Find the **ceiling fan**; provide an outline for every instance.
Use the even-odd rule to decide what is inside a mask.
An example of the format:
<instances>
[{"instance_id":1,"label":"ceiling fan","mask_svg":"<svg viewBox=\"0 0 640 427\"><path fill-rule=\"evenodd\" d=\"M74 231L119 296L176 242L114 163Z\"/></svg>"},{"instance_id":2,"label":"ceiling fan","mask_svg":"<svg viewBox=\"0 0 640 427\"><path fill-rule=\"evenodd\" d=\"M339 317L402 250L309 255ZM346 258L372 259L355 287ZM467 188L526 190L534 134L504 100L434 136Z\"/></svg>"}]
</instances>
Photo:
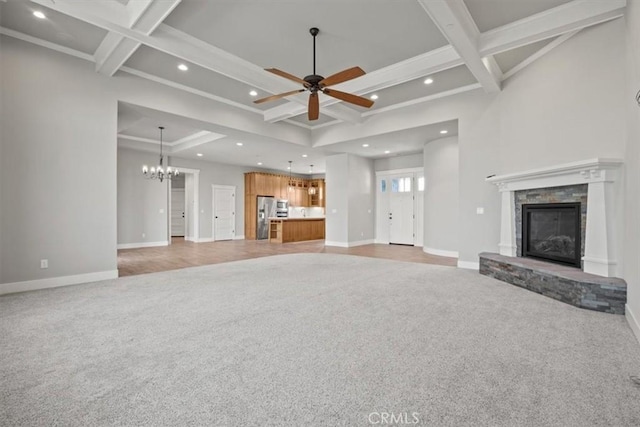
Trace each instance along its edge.
<instances>
[{"instance_id":1,"label":"ceiling fan","mask_svg":"<svg viewBox=\"0 0 640 427\"><path fill-rule=\"evenodd\" d=\"M308 106L308 120L317 120L319 116L319 102L318 91L327 95L343 101L364 107L369 108L375 103L372 100L348 93L330 89L327 87L351 80L366 74L360 67L353 67L342 71L325 78L316 74L316 48L315 44L319 29L314 27L309 30L313 38L313 74L307 76L302 79L280 70L274 68L264 69L267 71L277 75L296 82L302 84L304 88L267 97L254 101L254 103L261 103L275 100L305 91L310 91Z\"/></svg>"}]
</instances>

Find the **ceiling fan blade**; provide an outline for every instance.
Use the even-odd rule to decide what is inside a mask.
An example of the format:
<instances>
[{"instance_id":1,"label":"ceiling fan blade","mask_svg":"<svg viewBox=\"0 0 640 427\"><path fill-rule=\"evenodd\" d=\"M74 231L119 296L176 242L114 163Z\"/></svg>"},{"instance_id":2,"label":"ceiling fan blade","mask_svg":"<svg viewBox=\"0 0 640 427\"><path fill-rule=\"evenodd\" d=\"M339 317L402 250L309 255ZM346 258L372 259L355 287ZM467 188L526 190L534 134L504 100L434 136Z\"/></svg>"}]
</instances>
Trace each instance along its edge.
<instances>
[{"instance_id":1,"label":"ceiling fan blade","mask_svg":"<svg viewBox=\"0 0 640 427\"><path fill-rule=\"evenodd\" d=\"M325 87L330 86L350 80L361 76L367 73L360 68L356 66L342 71L328 77L320 81L319 84L321 87Z\"/></svg>"},{"instance_id":2,"label":"ceiling fan blade","mask_svg":"<svg viewBox=\"0 0 640 427\"><path fill-rule=\"evenodd\" d=\"M319 98L317 92L314 92L310 94L308 106L308 118L310 121L313 120L317 120L319 116Z\"/></svg>"},{"instance_id":3,"label":"ceiling fan blade","mask_svg":"<svg viewBox=\"0 0 640 427\"><path fill-rule=\"evenodd\" d=\"M332 89L322 89L323 93L327 95L341 100L347 102L364 107L369 108L375 103L372 100L355 95L348 93L343 92Z\"/></svg>"},{"instance_id":4,"label":"ceiling fan blade","mask_svg":"<svg viewBox=\"0 0 640 427\"><path fill-rule=\"evenodd\" d=\"M253 102L258 104L275 100L298 93L305 91L307 89L298 89L300 90L296 90L279 94L274 95L256 100Z\"/></svg>"},{"instance_id":5,"label":"ceiling fan blade","mask_svg":"<svg viewBox=\"0 0 640 427\"><path fill-rule=\"evenodd\" d=\"M273 68L265 69L265 71L267 71L277 75L293 81L301 84L306 87L310 86L309 85L306 81L293 75L277 69Z\"/></svg>"}]
</instances>

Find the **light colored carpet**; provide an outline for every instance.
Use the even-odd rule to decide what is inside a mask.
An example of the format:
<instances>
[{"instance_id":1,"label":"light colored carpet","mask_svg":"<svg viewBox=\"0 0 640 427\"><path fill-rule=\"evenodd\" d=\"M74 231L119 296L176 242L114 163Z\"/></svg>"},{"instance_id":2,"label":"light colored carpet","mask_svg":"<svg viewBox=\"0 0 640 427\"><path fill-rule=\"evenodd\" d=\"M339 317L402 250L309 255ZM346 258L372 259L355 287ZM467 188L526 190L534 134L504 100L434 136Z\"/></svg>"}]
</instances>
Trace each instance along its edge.
<instances>
[{"instance_id":1,"label":"light colored carpet","mask_svg":"<svg viewBox=\"0 0 640 427\"><path fill-rule=\"evenodd\" d=\"M436 266L331 254L298 254L247 260L0 297L0 424L8 426L27 425L172 425L287 426L370 425L387 412L412 423L416 412L420 425L519 426L640 426L640 389L629 378L640 373L640 347L622 316L585 311L469 271Z\"/></svg>"}]
</instances>

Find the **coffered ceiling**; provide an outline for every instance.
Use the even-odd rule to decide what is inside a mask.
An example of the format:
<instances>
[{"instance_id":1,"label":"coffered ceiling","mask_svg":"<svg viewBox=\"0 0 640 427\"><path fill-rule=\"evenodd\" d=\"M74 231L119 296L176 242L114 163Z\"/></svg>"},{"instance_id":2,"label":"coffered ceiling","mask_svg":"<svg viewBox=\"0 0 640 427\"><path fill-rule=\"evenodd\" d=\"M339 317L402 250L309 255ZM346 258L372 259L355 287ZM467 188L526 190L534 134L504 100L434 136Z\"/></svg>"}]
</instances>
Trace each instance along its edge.
<instances>
[{"instance_id":1,"label":"coffered ceiling","mask_svg":"<svg viewBox=\"0 0 640 427\"><path fill-rule=\"evenodd\" d=\"M298 173L305 173L313 160L315 172L324 172L324 157L334 153L347 152L373 158L414 153L431 140L457 134L457 122L440 123L371 138L370 147L362 147L363 141L353 139L321 148L313 147L313 129L344 124L355 126L393 110L471 90L501 91L502 82L586 27L620 17L624 12L626 0L245 0L102 0L86 1L62 0L0 0L0 33L93 62L98 73L116 78L124 72L215 100L233 111L250 112L255 120L300 128L310 133L311 146L301 146L272 137L262 138L239 129L221 131L204 123L120 102L118 144L138 149L158 150L158 125L166 126L165 139L173 156L211 160L240 165L286 170L287 160L301 159ZM368 73L334 88L366 97L378 96L372 109L354 106L320 94L320 118L316 122L307 120L307 92L269 103L254 104L255 99L300 88L297 84L263 70L274 67L299 77L313 73L311 26L321 29L317 39L317 73L326 76L357 65ZM47 16L41 20L32 15L37 9ZM188 66L187 72L177 69L179 63Z\"/></svg>"}]
</instances>

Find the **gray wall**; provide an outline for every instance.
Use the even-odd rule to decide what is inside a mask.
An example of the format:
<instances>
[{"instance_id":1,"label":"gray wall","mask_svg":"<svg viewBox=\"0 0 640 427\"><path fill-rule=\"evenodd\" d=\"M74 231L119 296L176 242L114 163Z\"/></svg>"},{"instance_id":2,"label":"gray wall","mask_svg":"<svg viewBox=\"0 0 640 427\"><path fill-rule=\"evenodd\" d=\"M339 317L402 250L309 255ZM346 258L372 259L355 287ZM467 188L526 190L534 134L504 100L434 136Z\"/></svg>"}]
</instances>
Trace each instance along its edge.
<instances>
[{"instance_id":1,"label":"gray wall","mask_svg":"<svg viewBox=\"0 0 640 427\"><path fill-rule=\"evenodd\" d=\"M496 251L499 240L500 200L498 189L484 181L486 176L520 171L598 157L622 158L624 154L625 128L624 99L624 44L619 42L623 38L624 20L618 20L584 30L505 82L501 93L490 97L482 103L471 95L462 110L463 117L459 122L460 178L460 237L460 260L468 262L477 262L478 253L484 251ZM485 215L476 215L477 206L485 209ZM474 101L479 103L474 109Z\"/></svg>"},{"instance_id":2,"label":"gray wall","mask_svg":"<svg viewBox=\"0 0 640 427\"><path fill-rule=\"evenodd\" d=\"M326 220L325 239L329 242L337 242L347 244L349 237L349 223L348 219L349 197L349 165L348 154L340 154L327 157L326 162L326 176L325 180L326 194L325 208Z\"/></svg>"},{"instance_id":3,"label":"gray wall","mask_svg":"<svg viewBox=\"0 0 640 427\"><path fill-rule=\"evenodd\" d=\"M110 79L95 72L92 64L17 40L2 37L2 59L0 63L0 82L3 123L0 132L2 155L0 171L2 217L0 224L2 239L0 250L0 283L5 283L117 270L116 243L116 97L112 95ZM49 269L40 269L40 259L49 259Z\"/></svg>"},{"instance_id":4,"label":"gray wall","mask_svg":"<svg viewBox=\"0 0 640 427\"><path fill-rule=\"evenodd\" d=\"M118 152L117 203L118 203L117 214L118 244L144 243L149 242L168 242L167 227L168 216L167 201L168 181L162 181L145 179L141 172L141 166L146 163L150 168L158 163L158 155L150 153L120 148Z\"/></svg>"},{"instance_id":5,"label":"gray wall","mask_svg":"<svg viewBox=\"0 0 640 427\"><path fill-rule=\"evenodd\" d=\"M200 211L199 238L211 238L213 233L212 226L213 222L212 207L212 184L236 186L236 215L235 225L236 237L244 236L244 173L255 170L250 168L204 161L182 159L173 156L170 160L171 166L182 167L200 170L199 193L199 207Z\"/></svg>"},{"instance_id":6,"label":"gray wall","mask_svg":"<svg viewBox=\"0 0 640 427\"><path fill-rule=\"evenodd\" d=\"M425 145L423 154L424 162L425 185L424 198L424 248L427 253L431 249L457 252L459 245L458 239L459 219L459 172L458 168L459 154L457 137L449 137L430 142Z\"/></svg>"},{"instance_id":7,"label":"gray wall","mask_svg":"<svg viewBox=\"0 0 640 427\"><path fill-rule=\"evenodd\" d=\"M373 160L368 159L353 155L348 155L348 169L349 173L348 184L348 241L351 243L366 240L373 240L375 237L375 216L374 212L375 208L375 174Z\"/></svg>"},{"instance_id":8,"label":"gray wall","mask_svg":"<svg viewBox=\"0 0 640 427\"><path fill-rule=\"evenodd\" d=\"M341 154L328 157L326 163L326 241L343 245L348 245L365 240L374 240L375 174L372 160L349 154Z\"/></svg>"},{"instance_id":9,"label":"gray wall","mask_svg":"<svg viewBox=\"0 0 640 427\"><path fill-rule=\"evenodd\" d=\"M628 285L627 305L635 319L635 323L640 321L640 225L638 221L640 217L640 107L635 101L634 96L640 88L640 1L630 1L627 5L626 19L627 65L626 69L628 82L624 95L626 111L627 131L627 136L625 158L625 201L625 222L624 257L623 261L624 277ZM640 341L640 330L636 330L637 337Z\"/></svg>"}]
</instances>

